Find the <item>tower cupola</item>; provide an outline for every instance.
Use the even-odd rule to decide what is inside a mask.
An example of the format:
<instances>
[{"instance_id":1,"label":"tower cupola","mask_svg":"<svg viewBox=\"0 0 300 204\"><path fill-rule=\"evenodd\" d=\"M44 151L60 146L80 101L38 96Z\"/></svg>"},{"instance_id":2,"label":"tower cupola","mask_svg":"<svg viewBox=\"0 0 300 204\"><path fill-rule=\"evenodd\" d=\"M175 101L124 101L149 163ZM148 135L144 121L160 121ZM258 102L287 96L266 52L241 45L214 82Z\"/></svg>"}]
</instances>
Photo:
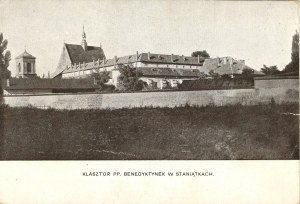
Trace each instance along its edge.
<instances>
[{"instance_id":1,"label":"tower cupola","mask_svg":"<svg viewBox=\"0 0 300 204\"><path fill-rule=\"evenodd\" d=\"M25 48L25 51L20 55L15 58L16 62L16 77L19 78L29 78L38 76L36 74L35 60L36 58L27 52Z\"/></svg>"}]
</instances>

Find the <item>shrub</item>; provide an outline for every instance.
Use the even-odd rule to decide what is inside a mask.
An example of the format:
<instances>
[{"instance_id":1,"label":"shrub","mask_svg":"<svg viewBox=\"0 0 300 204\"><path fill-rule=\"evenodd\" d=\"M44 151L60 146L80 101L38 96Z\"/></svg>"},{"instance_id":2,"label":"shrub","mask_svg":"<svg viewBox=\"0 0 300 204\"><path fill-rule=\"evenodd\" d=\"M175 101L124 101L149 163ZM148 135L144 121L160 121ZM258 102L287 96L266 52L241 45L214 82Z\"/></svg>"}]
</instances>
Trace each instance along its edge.
<instances>
[{"instance_id":1,"label":"shrub","mask_svg":"<svg viewBox=\"0 0 300 204\"><path fill-rule=\"evenodd\" d=\"M146 83L141 80L138 78L142 76L142 73L138 72L135 68L129 65L123 65L119 67L120 75L118 78L118 89L122 91L139 91L143 89L145 84Z\"/></svg>"}]
</instances>

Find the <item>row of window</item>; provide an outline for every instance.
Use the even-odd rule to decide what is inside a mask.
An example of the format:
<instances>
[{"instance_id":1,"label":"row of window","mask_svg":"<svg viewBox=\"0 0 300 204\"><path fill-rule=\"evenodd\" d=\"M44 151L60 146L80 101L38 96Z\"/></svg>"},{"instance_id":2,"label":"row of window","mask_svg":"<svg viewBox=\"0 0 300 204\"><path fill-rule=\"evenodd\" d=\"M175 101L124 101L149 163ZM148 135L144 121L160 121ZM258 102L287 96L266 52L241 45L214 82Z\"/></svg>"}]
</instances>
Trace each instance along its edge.
<instances>
[{"instance_id":1,"label":"row of window","mask_svg":"<svg viewBox=\"0 0 300 204\"><path fill-rule=\"evenodd\" d=\"M199 66L187 65L182 65L166 64L142 64L139 66L143 67L141 66L147 67L151 67L166 68L178 68L195 69L199 68Z\"/></svg>"}]
</instances>

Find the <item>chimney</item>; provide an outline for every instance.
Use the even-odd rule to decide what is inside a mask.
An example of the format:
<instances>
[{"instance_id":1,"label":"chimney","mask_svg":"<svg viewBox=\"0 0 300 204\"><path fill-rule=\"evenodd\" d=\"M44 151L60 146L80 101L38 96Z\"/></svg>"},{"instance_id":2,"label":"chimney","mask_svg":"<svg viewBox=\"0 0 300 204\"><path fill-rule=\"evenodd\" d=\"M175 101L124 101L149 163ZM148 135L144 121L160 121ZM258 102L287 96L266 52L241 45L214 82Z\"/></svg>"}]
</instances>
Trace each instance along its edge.
<instances>
[{"instance_id":1,"label":"chimney","mask_svg":"<svg viewBox=\"0 0 300 204\"><path fill-rule=\"evenodd\" d=\"M139 54L137 50L136 53L136 62L138 60Z\"/></svg>"},{"instance_id":2,"label":"chimney","mask_svg":"<svg viewBox=\"0 0 300 204\"><path fill-rule=\"evenodd\" d=\"M94 85L97 85L97 82L94 76L93 79L94 83L93 81Z\"/></svg>"},{"instance_id":3,"label":"chimney","mask_svg":"<svg viewBox=\"0 0 300 204\"><path fill-rule=\"evenodd\" d=\"M8 87L10 87L10 79L7 79L6 82L7 82L6 85Z\"/></svg>"},{"instance_id":4,"label":"chimney","mask_svg":"<svg viewBox=\"0 0 300 204\"><path fill-rule=\"evenodd\" d=\"M171 62L175 61L174 60L173 58L174 58L172 53L171 55Z\"/></svg>"},{"instance_id":5,"label":"chimney","mask_svg":"<svg viewBox=\"0 0 300 204\"><path fill-rule=\"evenodd\" d=\"M98 65L100 65L100 58L98 58Z\"/></svg>"},{"instance_id":6,"label":"chimney","mask_svg":"<svg viewBox=\"0 0 300 204\"><path fill-rule=\"evenodd\" d=\"M198 57L198 63L200 63L200 56L198 54L197 59Z\"/></svg>"},{"instance_id":7,"label":"chimney","mask_svg":"<svg viewBox=\"0 0 300 204\"><path fill-rule=\"evenodd\" d=\"M148 52L148 60L150 60L150 52Z\"/></svg>"}]
</instances>

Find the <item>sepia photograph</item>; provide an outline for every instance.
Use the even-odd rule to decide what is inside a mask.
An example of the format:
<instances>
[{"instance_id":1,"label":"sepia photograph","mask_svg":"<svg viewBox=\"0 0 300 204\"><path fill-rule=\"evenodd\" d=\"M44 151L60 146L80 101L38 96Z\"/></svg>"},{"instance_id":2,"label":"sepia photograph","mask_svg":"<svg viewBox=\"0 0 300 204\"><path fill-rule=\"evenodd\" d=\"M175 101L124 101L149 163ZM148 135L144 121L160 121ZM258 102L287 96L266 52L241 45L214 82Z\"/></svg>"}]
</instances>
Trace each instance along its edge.
<instances>
[{"instance_id":1,"label":"sepia photograph","mask_svg":"<svg viewBox=\"0 0 300 204\"><path fill-rule=\"evenodd\" d=\"M83 203L166 204L232 204L295 204L300 202L299 169L299 21L300 1L233 1L161 0L0 0L0 204L79 204Z\"/></svg>"},{"instance_id":2,"label":"sepia photograph","mask_svg":"<svg viewBox=\"0 0 300 204\"><path fill-rule=\"evenodd\" d=\"M155 1L40 1L29 0L25 1L0 1L0 55L1 59L0 160L295 160L299 158L299 2L259 2Z\"/></svg>"}]
</instances>

